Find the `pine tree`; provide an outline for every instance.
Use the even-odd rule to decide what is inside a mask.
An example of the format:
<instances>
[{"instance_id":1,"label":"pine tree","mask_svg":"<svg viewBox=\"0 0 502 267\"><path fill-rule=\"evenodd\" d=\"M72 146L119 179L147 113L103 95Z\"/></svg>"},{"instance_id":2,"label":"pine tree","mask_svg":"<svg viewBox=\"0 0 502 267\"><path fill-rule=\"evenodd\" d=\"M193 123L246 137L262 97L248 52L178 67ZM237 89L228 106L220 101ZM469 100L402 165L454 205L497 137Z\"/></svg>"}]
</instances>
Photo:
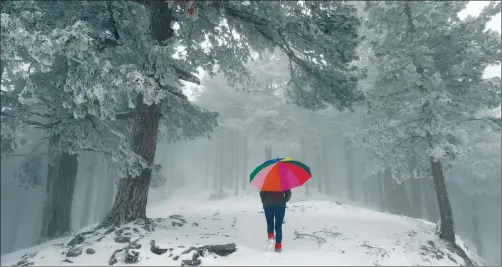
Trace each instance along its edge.
<instances>
[{"instance_id":1,"label":"pine tree","mask_svg":"<svg viewBox=\"0 0 502 267\"><path fill-rule=\"evenodd\" d=\"M455 237L452 213L445 183L445 174L457 160L470 152L470 145L465 137L469 135L460 125L472 122L494 124L487 120L477 120L474 115L478 111L499 105L500 89L500 78L483 79L483 71L488 65L500 62L501 54L500 34L483 28L491 17L500 11L500 3L493 2L483 10L480 16L461 21L456 14L465 7L465 2L368 2L366 27L374 32L367 37L373 53L372 62L378 70L367 74L372 84L364 93L369 104L370 123L369 127L361 131L359 136L362 143L374 148L378 156L379 170L390 168L392 176L398 183L409 176L408 155L417 154L417 162L413 178L433 178L441 220L439 238L455 244Z\"/></svg>"}]
</instances>

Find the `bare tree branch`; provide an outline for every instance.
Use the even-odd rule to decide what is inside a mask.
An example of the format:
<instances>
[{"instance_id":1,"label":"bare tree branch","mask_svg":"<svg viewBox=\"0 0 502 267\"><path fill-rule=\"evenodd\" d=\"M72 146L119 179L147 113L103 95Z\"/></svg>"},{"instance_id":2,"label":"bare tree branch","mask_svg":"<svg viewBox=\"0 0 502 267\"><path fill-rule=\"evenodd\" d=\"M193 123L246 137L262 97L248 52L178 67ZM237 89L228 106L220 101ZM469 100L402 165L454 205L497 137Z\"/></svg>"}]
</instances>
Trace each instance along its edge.
<instances>
[{"instance_id":1,"label":"bare tree branch","mask_svg":"<svg viewBox=\"0 0 502 267\"><path fill-rule=\"evenodd\" d=\"M22 122L32 126L36 128L48 129L59 124L63 122L63 119L61 119L55 120L49 123L43 123L35 121L29 120L22 118L18 118L20 117L16 116L6 113L3 111L0 112L1 115L17 119L22 121ZM70 119L73 118L71 115Z\"/></svg>"},{"instance_id":2,"label":"bare tree branch","mask_svg":"<svg viewBox=\"0 0 502 267\"><path fill-rule=\"evenodd\" d=\"M194 83L198 85L201 83L199 78L193 74L190 73L190 72L183 70L176 66L172 65L171 66L175 71L179 79L189 82Z\"/></svg>"},{"instance_id":3,"label":"bare tree branch","mask_svg":"<svg viewBox=\"0 0 502 267\"><path fill-rule=\"evenodd\" d=\"M109 156L112 156L112 153L108 151L100 150L92 148L84 148L81 150L87 151L101 153L103 153Z\"/></svg>"}]
</instances>

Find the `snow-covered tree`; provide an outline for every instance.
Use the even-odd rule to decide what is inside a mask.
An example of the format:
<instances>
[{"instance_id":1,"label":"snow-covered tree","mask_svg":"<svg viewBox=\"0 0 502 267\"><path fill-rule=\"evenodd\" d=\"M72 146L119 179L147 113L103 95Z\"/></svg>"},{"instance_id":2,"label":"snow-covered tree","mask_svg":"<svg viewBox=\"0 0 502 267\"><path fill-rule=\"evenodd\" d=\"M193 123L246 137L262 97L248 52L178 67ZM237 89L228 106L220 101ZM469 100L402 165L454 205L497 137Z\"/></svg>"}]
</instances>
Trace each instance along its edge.
<instances>
[{"instance_id":1,"label":"snow-covered tree","mask_svg":"<svg viewBox=\"0 0 502 267\"><path fill-rule=\"evenodd\" d=\"M131 6L111 3L66 3L61 5L51 2L14 2L2 6L2 48L2 66L9 70L14 68L10 63L23 62L29 65L27 72L22 79L18 79L11 90L2 92L2 125L6 131L2 131L2 137L22 141L24 127L37 127L46 129L51 140L50 149L60 151L49 154L70 156L76 164L76 153L83 150L92 150L106 153L121 165L120 177L135 177L144 169L152 169L153 157L150 162L137 152L139 148L131 147L128 136L132 128L129 122L136 116L132 114L139 90L144 101L151 104L162 99L168 102L161 111L166 114L161 120L160 134L172 141L197 136L211 129L215 124L215 114L198 109L186 101L175 86L171 94L155 88L156 79L168 80L165 73L150 74L144 71L144 62L136 60L158 52L158 46L150 45L151 50L137 49L147 43L141 39L130 38L131 42L119 44L116 39L114 44L125 49L106 50L104 45L110 45L118 32L114 23L116 14L129 14L121 30L127 33L139 34L140 27L132 22ZM48 184L48 198L57 199L58 203L70 203L73 190L71 181L73 176L49 169L48 180L68 184L69 188L53 188ZM44 214L59 214L69 218L70 212L55 212L56 206ZM176 75L172 67L166 67L167 75ZM49 227L61 231L69 230L67 226ZM57 197L59 191L70 199L63 200ZM49 164L61 164L55 157ZM89 20L89 16L97 13L96 20ZM168 52L165 56L168 63L171 56ZM156 128L153 136L148 136L155 142ZM190 76L179 69L180 75ZM179 100L168 99L167 95Z\"/></svg>"},{"instance_id":2,"label":"snow-covered tree","mask_svg":"<svg viewBox=\"0 0 502 267\"><path fill-rule=\"evenodd\" d=\"M476 120L475 114L481 110L498 106L500 97L500 78L483 79L483 72L488 65L500 62L501 56L500 34L485 29L485 25L493 15L500 12L500 3L491 2L477 18L470 17L462 22L456 14L465 7L465 2L367 2L367 20L365 25L372 33L367 36L373 54L371 60L376 67L373 72L368 72L368 85L363 93L366 97L370 124L356 135L357 142L374 150L377 157L375 171L391 170L392 177L398 182L410 177L407 161L409 155L416 154L418 161L413 172L414 178L433 178L441 217L440 238L455 244L455 238L452 214L444 180L445 174L455 162L472 150L468 137L470 133L460 125ZM476 122L489 124L494 122L485 119Z\"/></svg>"},{"instance_id":3,"label":"snow-covered tree","mask_svg":"<svg viewBox=\"0 0 502 267\"><path fill-rule=\"evenodd\" d=\"M357 71L347 63L355 58L358 22L353 8L345 3L253 2L207 1L188 5L179 1L136 1L117 2L52 2L38 1L10 2L2 7L2 47L2 61L14 52L22 51L28 55L27 61L37 66L41 73L53 71L62 67L68 70L61 73L64 80L54 81L48 80L53 95L61 96L60 106L71 116L58 117L73 121L77 119L93 126L87 127L69 124L61 132L68 133L71 145L68 151L75 152L81 149L91 149L108 153L123 166L115 203L105 219L103 226L144 218L158 135L174 140L205 134L216 126L216 114L202 110L190 103L180 91L181 81L200 83L194 74L198 67L213 73L222 73L233 83L240 83L247 74L245 64L252 53L278 47L288 55L296 82L289 92L297 103L310 107L318 107L330 103L342 108L350 106L354 93ZM25 91L36 95L28 86Z\"/></svg>"}]
</instances>

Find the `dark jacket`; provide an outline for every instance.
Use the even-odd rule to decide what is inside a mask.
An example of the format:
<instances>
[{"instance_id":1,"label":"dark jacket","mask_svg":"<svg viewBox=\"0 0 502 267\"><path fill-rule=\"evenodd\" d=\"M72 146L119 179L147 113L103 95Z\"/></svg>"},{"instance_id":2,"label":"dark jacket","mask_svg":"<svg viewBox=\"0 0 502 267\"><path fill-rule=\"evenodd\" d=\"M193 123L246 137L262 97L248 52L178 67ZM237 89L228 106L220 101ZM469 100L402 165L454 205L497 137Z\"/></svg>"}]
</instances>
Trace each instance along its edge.
<instances>
[{"instance_id":1,"label":"dark jacket","mask_svg":"<svg viewBox=\"0 0 502 267\"><path fill-rule=\"evenodd\" d=\"M263 204L263 206L286 206L286 202L288 202L291 198L291 190L287 190L283 192L264 191L260 191L260 197Z\"/></svg>"}]
</instances>

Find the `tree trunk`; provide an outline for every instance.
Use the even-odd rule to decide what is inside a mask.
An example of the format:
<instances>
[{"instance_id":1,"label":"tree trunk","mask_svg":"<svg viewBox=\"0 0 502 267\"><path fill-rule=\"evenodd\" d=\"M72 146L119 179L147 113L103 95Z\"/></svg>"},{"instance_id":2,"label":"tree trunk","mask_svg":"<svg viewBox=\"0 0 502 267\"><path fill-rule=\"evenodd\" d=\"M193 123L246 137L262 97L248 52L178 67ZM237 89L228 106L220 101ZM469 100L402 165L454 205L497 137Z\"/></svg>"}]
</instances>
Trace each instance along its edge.
<instances>
[{"instance_id":1,"label":"tree trunk","mask_svg":"<svg viewBox=\"0 0 502 267\"><path fill-rule=\"evenodd\" d=\"M346 160L347 176L347 180L348 198L353 201L355 200L355 193L354 178L355 180L354 173L354 168L353 155L352 151L350 147L350 140L346 138L345 137L345 142Z\"/></svg>"},{"instance_id":2,"label":"tree trunk","mask_svg":"<svg viewBox=\"0 0 502 267\"><path fill-rule=\"evenodd\" d=\"M205 162L204 180L204 188L205 190L209 189L209 167L210 163L209 156L209 145L206 145Z\"/></svg>"},{"instance_id":3,"label":"tree trunk","mask_svg":"<svg viewBox=\"0 0 502 267\"><path fill-rule=\"evenodd\" d=\"M484 251L483 244L481 238L481 234L479 230L478 220L477 213L477 206L476 201L475 199L471 197L470 201L471 201L472 219L472 221L474 238L475 247L476 245L478 255L483 256L483 249Z\"/></svg>"},{"instance_id":4,"label":"tree trunk","mask_svg":"<svg viewBox=\"0 0 502 267\"><path fill-rule=\"evenodd\" d=\"M98 159L99 155L92 155L91 158L89 166L89 172L88 177L86 180L87 183L84 195L85 199L84 202L84 206L81 219L80 228L82 228L90 224L90 215L91 209L95 208L91 205L92 195L94 188L94 184L96 179L95 174L97 167Z\"/></svg>"},{"instance_id":5,"label":"tree trunk","mask_svg":"<svg viewBox=\"0 0 502 267\"><path fill-rule=\"evenodd\" d=\"M229 159L227 160L228 180L228 185L229 189L233 189L234 185L235 177L234 179L235 159L235 152L234 148L235 138L235 132L231 129L229 135L230 135L229 142L227 142L228 146L228 155Z\"/></svg>"},{"instance_id":6,"label":"tree trunk","mask_svg":"<svg viewBox=\"0 0 502 267\"><path fill-rule=\"evenodd\" d=\"M66 152L59 152L57 148L60 136L55 134L50 137L49 146L49 161L46 186L47 198L45 202L42 221L41 236L42 240L50 239L62 236L71 231L71 215L75 184L78 167L78 155Z\"/></svg>"},{"instance_id":7,"label":"tree trunk","mask_svg":"<svg viewBox=\"0 0 502 267\"><path fill-rule=\"evenodd\" d=\"M427 212L429 221L436 223L438 221L439 217L438 205L435 196L434 198L435 193L434 186L432 179L428 179L426 180L420 180L423 184L422 188L424 192L424 196L423 200L426 202L424 204L426 212Z\"/></svg>"},{"instance_id":8,"label":"tree trunk","mask_svg":"<svg viewBox=\"0 0 502 267\"><path fill-rule=\"evenodd\" d=\"M265 161L272 159L272 149L270 145L269 144L265 144Z\"/></svg>"},{"instance_id":9,"label":"tree trunk","mask_svg":"<svg viewBox=\"0 0 502 267\"><path fill-rule=\"evenodd\" d=\"M148 168L143 170L139 176L122 178L118 183L118 191L113 205L100 226L105 227L113 225L118 225L140 219L146 219L146 208L151 177L151 169ZM136 106L134 110L134 123L131 138L131 149L137 154L145 159L150 166L153 165L156 149L156 144L161 111L160 104L153 104L149 106L144 103L142 95L138 95ZM155 1L150 1L149 5L151 13L150 16L150 32L153 39L162 44L174 35L174 31L170 27L173 17L172 11L167 2Z\"/></svg>"},{"instance_id":10,"label":"tree trunk","mask_svg":"<svg viewBox=\"0 0 502 267\"><path fill-rule=\"evenodd\" d=\"M93 219L91 223L99 222L103 220L110 209L113 205L114 199L116 195L114 191L114 179L110 179L104 178L106 179L100 179L100 184L98 187L97 193L96 204L93 209L94 210Z\"/></svg>"},{"instance_id":11,"label":"tree trunk","mask_svg":"<svg viewBox=\"0 0 502 267\"><path fill-rule=\"evenodd\" d=\"M245 190L246 189L250 179L250 174L249 174L247 169L248 153L248 146L247 135L244 135L244 140L243 157L244 155L243 164L244 177L243 182L243 190Z\"/></svg>"},{"instance_id":12,"label":"tree trunk","mask_svg":"<svg viewBox=\"0 0 502 267\"><path fill-rule=\"evenodd\" d=\"M387 212L391 213L395 213L395 209L392 196L393 188L393 184L390 170L388 169L383 172L382 182L384 190L385 207Z\"/></svg>"},{"instance_id":13,"label":"tree trunk","mask_svg":"<svg viewBox=\"0 0 502 267\"><path fill-rule=\"evenodd\" d=\"M224 153L224 149L223 140L220 141L219 158L219 172L218 179L219 177L218 190L218 195L221 199L223 197L224 175L224 163L225 163L223 155Z\"/></svg>"},{"instance_id":14,"label":"tree trunk","mask_svg":"<svg viewBox=\"0 0 502 267\"><path fill-rule=\"evenodd\" d=\"M399 184L395 183L392 177L391 172L388 168L384 173L384 185L386 197L386 204L388 212L400 215L408 215L410 210L409 205L409 201L406 194L406 190L403 184Z\"/></svg>"},{"instance_id":15,"label":"tree trunk","mask_svg":"<svg viewBox=\"0 0 502 267\"><path fill-rule=\"evenodd\" d=\"M419 182L414 177L411 181L411 211L410 215L415 218L422 218L422 201L421 196L422 198L421 186Z\"/></svg>"},{"instance_id":16,"label":"tree trunk","mask_svg":"<svg viewBox=\"0 0 502 267\"><path fill-rule=\"evenodd\" d=\"M444 178L442 166L440 161L436 161L430 156L430 162L436 193L441 222L440 226L439 237L444 240L453 244L455 244L455 240L454 225L451 207L448 196Z\"/></svg>"},{"instance_id":17,"label":"tree trunk","mask_svg":"<svg viewBox=\"0 0 502 267\"><path fill-rule=\"evenodd\" d=\"M363 180L363 185L364 203L367 205L369 201L368 200L368 180L366 179Z\"/></svg>"},{"instance_id":18,"label":"tree trunk","mask_svg":"<svg viewBox=\"0 0 502 267\"><path fill-rule=\"evenodd\" d=\"M302 137L300 145L301 153L301 161L304 163L306 163L306 154L305 139L306 138ZM310 195L310 185L311 183L309 179L304 185L305 189L305 193L307 197L308 196Z\"/></svg>"},{"instance_id":19,"label":"tree trunk","mask_svg":"<svg viewBox=\"0 0 502 267\"><path fill-rule=\"evenodd\" d=\"M415 218L422 218L422 210L421 189L420 184L414 176L413 172L416 167L417 161L416 155L411 155L410 159L409 168L409 173L411 178L410 180L411 190L410 188L411 200L411 209L410 216L414 217Z\"/></svg>"},{"instance_id":20,"label":"tree trunk","mask_svg":"<svg viewBox=\"0 0 502 267\"><path fill-rule=\"evenodd\" d=\"M98 202L100 206L100 211L99 215L98 220L97 220L93 222L98 222L105 218L106 215L109 210L113 205L115 196L116 196L115 187L115 179L104 178L102 183L105 190L101 194L102 201Z\"/></svg>"},{"instance_id":21,"label":"tree trunk","mask_svg":"<svg viewBox=\"0 0 502 267\"><path fill-rule=\"evenodd\" d=\"M456 245L455 240L454 225L451 207L447 193L442 166L440 161L435 162L433 157L429 157L436 194L441 221L439 237L444 240ZM413 23L413 18L411 9L408 3L405 3L404 13L407 17L408 30L412 37L415 33L415 26ZM416 71L422 78L426 78L427 75L424 67L419 60L416 60L416 54L410 54L412 61L415 66ZM432 111L428 102L422 105L422 112L430 119L432 115ZM418 84L419 91L423 94L427 94L427 88L422 84ZM427 129L426 134L430 145L431 135Z\"/></svg>"},{"instance_id":22,"label":"tree trunk","mask_svg":"<svg viewBox=\"0 0 502 267\"><path fill-rule=\"evenodd\" d=\"M235 193L236 197L239 193L240 180L239 169L239 137L234 131L234 156L233 160L234 164L234 171L233 175L235 180L234 181L234 185Z\"/></svg>"},{"instance_id":23,"label":"tree trunk","mask_svg":"<svg viewBox=\"0 0 502 267\"><path fill-rule=\"evenodd\" d=\"M166 157L164 161L165 163L166 180L164 184L164 189L166 193L166 194L171 195L173 191L174 193L175 187L176 182L175 184L176 178L173 176L175 176L176 156L175 157L176 151L176 143L174 143L167 146L165 156Z\"/></svg>"},{"instance_id":24,"label":"tree trunk","mask_svg":"<svg viewBox=\"0 0 502 267\"><path fill-rule=\"evenodd\" d=\"M218 187L219 176L218 178L219 155L217 153L216 155L217 150L216 152L217 147L215 150L215 155L213 163L214 164L213 175L213 181L212 185L214 190L216 190Z\"/></svg>"},{"instance_id":25,"label":"tree trunk","mask_svg":"<svg viewBox=\"0 0 502 267\"><path fill-rule=\"evenodd\" d=\"M321 158L320 154L316 154L316 172L317 176L316 174L317 181L316 179L317 190L319 193L323 192L323 188L322 187L323 183L323 179L324 179L321 167L321 163L320 158Z\"/></svg>"},{"instance_id":26,"label":"tree trunk","mask_svg":"<svg viewBox=\"0 0 502 267\"><path fill-rule=\"evenodd\" d=\"M323 180L324 184L323 187L323 191L326 195L330 195L331 193L331 185L330 180L331 178L329 174L328 162L328 158L327 147L328 145L326 141L326 138L322 138L322 146L321 148L322 158L321 160L323 164L322 168L323 172Z\"/></svg>"},{"instance_id":27,"label":"tree trunk","mask_svg":"<svg viewBox=\"0 0 502 267\"><path fill-rule=\"evenodd\" d=\"M118 191L113 206L106 216L101 226L104 227L126 223L139 219L146 219L146 208L149 188L151 180L151 169L147 168L142 170L140 176L122 178L118 183ZM145 159L150 166L153 164L156 150L156 145L160 115L160 105L154 104L149 106L143 103L143 98L139 95L135 112L135 117L131 140L131 146L133 151Z\"/></svg>"},{"instance_id":28,"label":"tree trunk","mask_svg":"<svg viewBox=\"0 0 502 267\"><path fill-rule=\"evenodd\" d=\"M218 153L219 151L219 146L218 148L219 143L216 142L214 145L214 155L215 153L213 164L213 190L215 190L215 192L218 188L219 176L218 177L219 163L219 158L220 154Z\"/></svg>"},{"instance_id":29,"label":"tree trunk","mask_svg":"<svg viewBox=\"0 0 502 267\"><path fill-rule=\"evenodd\" d=\"M393 208L393 213L395 213L401 215L409 216L411 212L410 213L410 209L409 200L407 196L406 189L403 183L399 184L397 184L393 182L394 183L393 188L392 195L391 193Z\"/></svg>"},{"instance_id":30,"label":"tree trunk","mask_svg":"<svg viewBox=\"0 0 502 267\"><path fill-rule=\"evenodd\" d=\"M380 209L382 212L387 210L385 199L385 193L383 184L384 182L384 174L386 173L382 173L378 174L378 179L379 195L380 205Z\"/></svg>"}]
</instances>

